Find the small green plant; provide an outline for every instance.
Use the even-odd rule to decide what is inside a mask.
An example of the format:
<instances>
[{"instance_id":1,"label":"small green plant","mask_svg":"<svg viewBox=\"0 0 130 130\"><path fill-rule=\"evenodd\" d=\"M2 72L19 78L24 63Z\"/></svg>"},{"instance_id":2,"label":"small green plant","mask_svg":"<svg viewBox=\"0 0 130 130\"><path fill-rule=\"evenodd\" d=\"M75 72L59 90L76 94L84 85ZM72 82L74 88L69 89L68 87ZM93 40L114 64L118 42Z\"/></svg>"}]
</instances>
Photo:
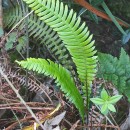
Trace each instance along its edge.
<instances>
[{"instance_id":1,"label":"small green plant","mask_svg":"<svg viewBox=\"0 0 130 130\"><path fill-rule=\"evenodd\" d=\"M115 103L119 101L122 97L122 95L118 95L112 96L112 97L108 95L107 91L104 89L101 91L101 95L100 98L90 98L91 101L95 104L100 106L101 108L101 113L105 115L107 115L109 111L109 110L113 112L116 112L116 110L114 106Z\"/></svg>"}]
</instances>

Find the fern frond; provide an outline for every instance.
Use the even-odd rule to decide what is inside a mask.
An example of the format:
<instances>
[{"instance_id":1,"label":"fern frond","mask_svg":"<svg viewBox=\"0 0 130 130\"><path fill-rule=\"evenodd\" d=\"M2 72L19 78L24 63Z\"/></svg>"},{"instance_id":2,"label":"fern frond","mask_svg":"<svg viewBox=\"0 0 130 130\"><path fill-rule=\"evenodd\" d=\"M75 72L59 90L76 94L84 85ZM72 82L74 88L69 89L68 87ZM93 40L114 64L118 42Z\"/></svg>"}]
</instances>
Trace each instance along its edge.
<instances>
[{"instance_id":1,"label":"fern frond","mask_svg":"<svg viewBox=\"0 0 130 130\"><path fill-rule=\"evenodd\" d=\"M55 78L55 84L56 82L57 86L62 86L60 87L63 92L64 92L66 97L73 103L74 103L77 108L78 109L79 109L80 114L83 120L84 116L84 105L83 100L72 78L71 77L70 73L64 68L62 66L55 63L50 60L48 60L37 58L39 59L32 58L28 58L27 61L22 61L18 62L18 61L16 62L24 68L29 69L27 70L32 70L42 74L46 74L44 75L49 76L53 78L54 80Z\"/></svg>"},{"instance_id":2,"label":"fern frond","mask_svg":"<svg viewBox=\"0 0 130 130\"><path fill-rule=\"evenodd\" d=\"M77 72L82 83L89 85L92 81L94 78L96 71L96 67L97 57L93 55L96 53L94 45L94 41L92 41L92 35L89 35L89 33L88 28L87 28L85 23L81 24L81 18L79 17L77 17L77 15L71 8L70 12L67 5L64 6L62 2L59 2L59 0L22 0L24 1L32 8L39 17L41 21L42 20L48 25L54 29L59 35L59 36L63 41L67 49L68 49L77 68Z\"/></svg>"},{"instance_id":3,"label":"fern frond","mask_svg":"<svg viewBox=\"0 0 130 130\"><path fill-rule=\"evenodd\" d=\"M109 81L113 83L116 88L117 88L120 93L124 93L128 98L129 102L130 100L130 95L129 97L130 90L129 92L130 84L130 59L128 55L126 53L122 47L121 49L121 53L119 59L108 54L99 53L98 55L99 61L100 66L97 74L97 77L101 78L105 78L104 79Z\"/></svg>"},{"instance_id":4,"label":"fern frond","mask_svg":"<svg viewBox=\"0 0 130 130\"><path fill-rule=\"evenodd\" d=\"M40 40L40 43L45 45L51 54L56 58L57 62L58 62L68 69L71 70L72 70L72 66L71 65L73 64L71 59L66 48L56 32L54 31L42 21L38 19L38 18L33 12L28 18L28 28L29 36L32 37L39 42ZM8 28L9 28L17 24L23 17L24 15L21 6L16 6L14 9L13 7L5 10L4 13L4 26ZM23 20L22 22L18 28L21 30L24 29L25 24Z\"/></svg>"}]
</instances>

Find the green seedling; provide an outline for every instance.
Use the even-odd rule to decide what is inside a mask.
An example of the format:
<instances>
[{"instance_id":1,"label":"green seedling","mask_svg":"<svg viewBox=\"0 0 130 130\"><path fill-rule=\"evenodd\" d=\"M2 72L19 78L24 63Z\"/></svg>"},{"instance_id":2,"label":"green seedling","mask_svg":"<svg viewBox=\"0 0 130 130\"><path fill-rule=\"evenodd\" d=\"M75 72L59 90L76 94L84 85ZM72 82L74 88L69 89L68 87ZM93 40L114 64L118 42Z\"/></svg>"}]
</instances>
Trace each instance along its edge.
<instances>
[{"instance_id":1,"label":"green seedling","mask_svg":"<svg viewBox=\"0 0 130 130\"><path fill-rule=\"evenodd\" d=\"M99 105L101 109L101 113L105 115L107 115L109 111L116 112L116 110L114 106L114 104L116 104L122 97L122 95L109 96L106 90L104 88L101 92L100 98L93 98L89 99L96 105Z\"/></svg>"}]
</instances>

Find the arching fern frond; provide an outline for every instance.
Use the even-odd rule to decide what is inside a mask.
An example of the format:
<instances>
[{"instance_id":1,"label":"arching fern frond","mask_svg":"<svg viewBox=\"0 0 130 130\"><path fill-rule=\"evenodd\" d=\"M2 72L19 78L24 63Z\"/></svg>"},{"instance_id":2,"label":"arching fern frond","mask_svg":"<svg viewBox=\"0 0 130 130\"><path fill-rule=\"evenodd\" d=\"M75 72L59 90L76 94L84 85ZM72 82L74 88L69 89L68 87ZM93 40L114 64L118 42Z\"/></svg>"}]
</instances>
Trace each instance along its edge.
<instances>
[{"instance_id":1,"label":"arching fern frond","mask_svg":"<svg viewBox=\"0 0 130 130\"><path fill-rule=\"evenodd\" d=\"M96 53L95 48L93 45L94 43L94 41L92 41L92 35L89 36L89 33L88 28L87 28L85 23L81 24L81 18L79 17L77 17L77 15L71 8L70 12L67 5L64 6L62 2L59 2L59 0L22 0L25 1L35 12L39 17L41 21L42 20L48 25L52 27L59 35L59 36L63 41L66 47L69 51L75 64L76 64L78 74L81 81L82 82L86 85L86 84L89 85L92 81L94 78L96 71L96 62L97 62L95 54Z\"/></svg>"},{"instance_id":2,"label":"arching fern frond","mask_svg":"<svg viewBox=\"0 0 130 130\"><path fill-rule=\"evenodd\" d=\"M32 13L28 18L28 28L29 36L32 37L39 42L40 40L40 43L46 45L47 48L52 55L56 58L57 62L58 62L68 69L71 70L72 70L72 65L71 67L72 63L73 65L72 60L71 60L67 50L62 41L59 37L57 33L53 30L36 16L36 14ZM17 24L23 17L24 15L21 6L16 6L15 8L11 8L4 10L4 27L9 28L10 28ZM24 19L18 28L21 30L24 29L25 26ZM26 8L27 10L27 7Z\"/></svg>"},{"instance_id":3,"label":"arching fern frond","mask_svg":"<svg viewBox=\"0 0 130 130\"><path fill-rule=\"evenodd\" d=\"M80 114L83 120L84 114L84 105L83 100L73 80L70 75L69 71L62 67L62 66L55 63L50 60L48 60L37 58L39 59L32 58L28 58L27 61L22 61L18 62L18 61L16 62L24 68L29 69L27 70L32 70L42 74L46 74L44 75L49 76L53 78L54 80L55 78L55 84L56 82L57 86L62 86L60 87L63 92L64 92L66 97L73 103L74 103L77 108L78 109L79 109Z\"/></svg>"}]
</instances>

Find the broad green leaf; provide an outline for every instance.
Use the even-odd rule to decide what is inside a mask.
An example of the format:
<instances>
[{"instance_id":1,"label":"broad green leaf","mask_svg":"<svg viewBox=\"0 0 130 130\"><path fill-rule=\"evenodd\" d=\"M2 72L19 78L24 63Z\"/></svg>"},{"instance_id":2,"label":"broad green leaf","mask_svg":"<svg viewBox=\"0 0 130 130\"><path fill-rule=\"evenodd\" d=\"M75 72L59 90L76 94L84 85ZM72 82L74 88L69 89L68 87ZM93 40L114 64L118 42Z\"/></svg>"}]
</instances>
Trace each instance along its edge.
<instances>
[{"instance_id":1,"label":"broad green leaf","mask_svg":"<svg viewBox=\"0 0 130 130\"><path fill-rule=\"evenodd\" d=\"M109 98L109 102L110 104L114 104L119 101L122 97L122 95L116 95L114 96L113 96Z\"/></svg>"},{"instance_id":2,"label":"broad green leaf","mask_svg":"<svg viewBox=\"0 0 130 130\"><path fill-rule=\"evenodd\" d=\"M107 92L103 87L103 90L101 92L101 97L104 101L108 100L109 97Z\"/></svg>"},{"instance_id":3,"label":"broad green leaf","mask_svg":"<svg viewBox=\"0 0 130 130\"><path fill-rule=\"evenodd\" d=\"M101 113L106 115L108 110L108 104L106 102L101 108Z\"/></svg>"},{"instance_id":4,"label":"broad green leaf","mask_svg":"<svg viewBox=\"0 0 130 130\"><path fill-rule=\"evenodd\" d=\"M104 100L103 100L100 98L90 98L90 99L94 104L99 105L103 105L104 104Z\"/></svg>"},{"instance_id":5,"label":"broad green leaf","mask_svg":"<svg viewBox=\"0 0 130 130\"><path fill-rule=\"evenodd\" d=\"M113 112L116 112L116 110L114 106L115 105L109 104L108 105L108 109Z\"/></svg>"}]
</instances>

